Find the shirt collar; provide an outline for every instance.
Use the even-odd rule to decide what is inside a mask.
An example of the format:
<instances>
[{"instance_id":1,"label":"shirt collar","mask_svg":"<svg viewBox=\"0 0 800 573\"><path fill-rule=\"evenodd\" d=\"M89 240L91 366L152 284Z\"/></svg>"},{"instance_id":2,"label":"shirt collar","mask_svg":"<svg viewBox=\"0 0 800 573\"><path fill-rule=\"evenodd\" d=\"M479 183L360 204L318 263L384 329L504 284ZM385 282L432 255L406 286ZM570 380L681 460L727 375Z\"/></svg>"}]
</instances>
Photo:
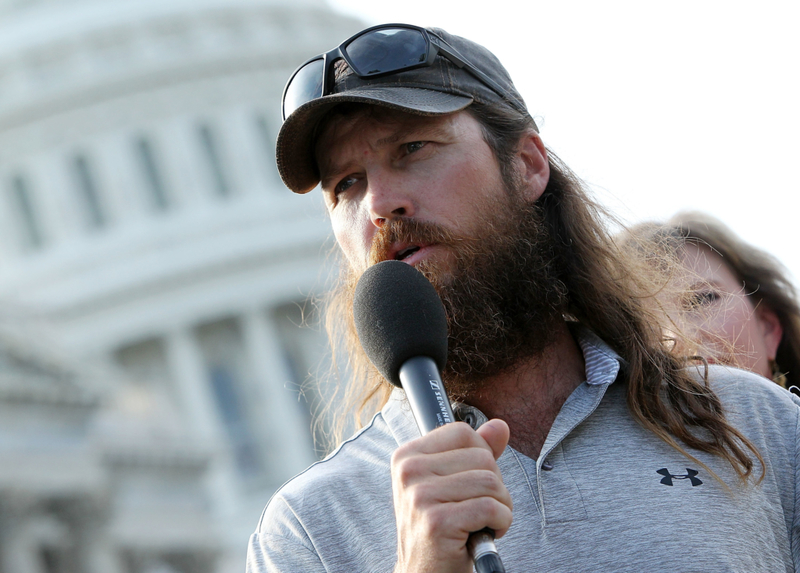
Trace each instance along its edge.
<instances>
[{"instance_id":1,"label":"shirt collar","mask_svg":"<svg viewBox=\"0 0 800 573\"><path fill-rule=\"evenodd\" d=\"M572 330L577 342L581 349L584 357L586 378L586 383L590 385L597 385L614 383L618 375L623 361L621 357L593 332L584 326L576 325Z\"/></svg>"},{"instance_id":2,"label":"shirt collar","mask_svg":"<svg viewBox=\"0 0 800 573\"><path fill-rule=\"evenodd\" d=\"M586 379L586 384L593 386L609 385L615 381L619 373L623 359L591 330L577 323L571 323L571 330L584 356ZM398 442L403 443L420 436L404 392L399 388L395 388L388 402L382 410L382 414ZM487 420L486 416L476 408L463 403L453 403L455 419L469 423L475 429Z\"/></svg>"}]
</instances>

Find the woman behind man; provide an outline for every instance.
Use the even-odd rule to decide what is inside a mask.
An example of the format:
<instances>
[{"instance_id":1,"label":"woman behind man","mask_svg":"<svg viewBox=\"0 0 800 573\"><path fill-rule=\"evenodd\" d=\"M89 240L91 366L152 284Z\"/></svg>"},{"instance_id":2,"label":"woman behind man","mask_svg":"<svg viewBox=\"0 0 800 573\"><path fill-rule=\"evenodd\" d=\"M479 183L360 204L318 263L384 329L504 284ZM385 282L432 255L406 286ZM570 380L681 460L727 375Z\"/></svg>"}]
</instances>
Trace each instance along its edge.
<instances>
[{"instance_id":1,"label":"woman behind man","mask_svg":"<svg viewBox=\"0 0 800 573\"><path fill-rule=\"evenodd\" d=\"M698 352L709 361L737 366L760 374L787 388L800 385L800 312L795 289L788 279L786 269L771 255L746 243L721 222L704 213L680 213L663 224L645 223L633 228L623 244L645 255L654 249L675 258L686 273L680 277L670 276L670 286L655 296L658 302L671 318L677 329L690 338L695 337L704 347Z\"/></svg>"}]
</instances>

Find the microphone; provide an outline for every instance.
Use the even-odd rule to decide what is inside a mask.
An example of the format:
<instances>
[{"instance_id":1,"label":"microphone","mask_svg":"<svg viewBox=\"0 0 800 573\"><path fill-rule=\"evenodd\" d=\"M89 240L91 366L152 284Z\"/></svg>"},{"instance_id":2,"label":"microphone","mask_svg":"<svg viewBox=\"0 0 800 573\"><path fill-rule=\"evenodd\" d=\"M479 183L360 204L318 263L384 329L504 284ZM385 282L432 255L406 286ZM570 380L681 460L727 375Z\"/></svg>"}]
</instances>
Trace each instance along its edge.
<instances>
[{"instance_id":1,"label":"microphone","mask_svg":"<svg viewBox=\"0 0 800 573\"><path fill-rule=\"evenodd\" d=\"M389 382L404 389L420 432L423 436L436 428L455 420L440 374L446 363L448 330L444 307L432 284L415 268L401 261L387 260L369 267L358 281L354 297L354 318L359 339L370 361ZM494 532L488 528L470 534L467 545L474 562L477 573L506 573L494 543Z\"/></svg>"}]
</instances>

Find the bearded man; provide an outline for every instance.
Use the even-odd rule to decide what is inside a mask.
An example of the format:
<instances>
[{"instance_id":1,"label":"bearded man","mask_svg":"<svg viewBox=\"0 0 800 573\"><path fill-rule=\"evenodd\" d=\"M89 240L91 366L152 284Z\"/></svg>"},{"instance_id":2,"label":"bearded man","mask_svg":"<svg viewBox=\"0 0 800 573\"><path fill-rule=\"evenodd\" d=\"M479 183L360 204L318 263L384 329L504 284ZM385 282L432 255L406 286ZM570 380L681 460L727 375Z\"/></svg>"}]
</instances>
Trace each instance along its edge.
<instances>
[{"instance_id":1,"label":"bearded man","mask_svg":"<svg viewBox=\"0 0 800 573\"><path fill-rule=\"evenodd\" d=\"M800 558L797 482L800 409L789 393L749 373L715 366L696 367L669 351L658 316L646 310L647 278L613 246L602 211L590 201L581 183L544 145L522 99L499 61L484 47L437 29L388 24L366 30L300 67L284 90L284 121L277 143L278 168L288 188L302 194L320 185L348 274L332 303L334 321L350 343L354 406L379 408L366 427L276 493L250 541L247 564L249 572L472 572L467 543L470 533L491 527L507 571L797 571ZM387 259L403 260L429 277L445 305L449 330L449 357L443 377L461 423L448 424L420 437L402 391L394 389L368 365L352 332L352 293L355 282L368 266Z\"/></svg>"}]
</instances>

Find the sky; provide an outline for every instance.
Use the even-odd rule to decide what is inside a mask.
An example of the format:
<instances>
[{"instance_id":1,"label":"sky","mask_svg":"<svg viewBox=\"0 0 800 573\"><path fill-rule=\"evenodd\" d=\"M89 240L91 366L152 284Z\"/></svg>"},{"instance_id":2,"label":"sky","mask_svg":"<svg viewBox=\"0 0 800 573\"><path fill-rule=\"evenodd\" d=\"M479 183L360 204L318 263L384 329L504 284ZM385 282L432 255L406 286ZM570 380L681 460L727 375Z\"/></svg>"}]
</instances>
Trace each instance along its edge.
<instances>
[{"instance_id":1,"label":"sky","mask_svg":"<svg viewBox=\"0 0 800 573\"><path fill-rule=\"evenodd\" d=\"M746 240L780 258L800 285L800 243L798 239L800 192L797 173L800 158L800 2L766 0L758 2L704 0L660 2L649 1L495 0L482 2L445 0L378 2L374 0L329 0L334 9L358 16L368 25L394 21L441 28L484 44L504 63L541 129L542 140L594 189L597 198L627 223L664 219L683 209L701 210L715 215Z\"/></svg>"}]
</instances>

